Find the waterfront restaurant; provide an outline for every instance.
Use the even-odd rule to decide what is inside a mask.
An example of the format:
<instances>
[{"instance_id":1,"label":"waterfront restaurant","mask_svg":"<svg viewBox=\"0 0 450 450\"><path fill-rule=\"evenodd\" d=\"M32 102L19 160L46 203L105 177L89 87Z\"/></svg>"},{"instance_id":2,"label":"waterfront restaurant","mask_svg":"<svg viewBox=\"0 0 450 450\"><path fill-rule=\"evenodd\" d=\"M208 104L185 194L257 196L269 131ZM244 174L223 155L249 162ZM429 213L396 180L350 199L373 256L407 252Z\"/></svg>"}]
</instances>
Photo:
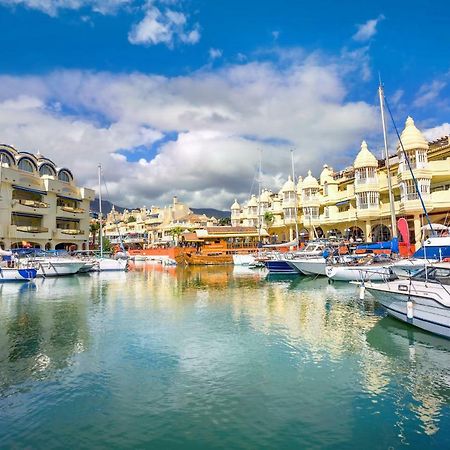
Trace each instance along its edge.
<instances>
[{"instance_id":1,"label":"waterfront restaurant","mask_svg":"<svg viewBox=\"0 0 450 450\"><path fill-rule=\"evenodd\" d=\"M88 249L90 215L89 214L90 201L94 199L95 194L93 190L77 186L70 168L57 167L54 162L38 153L36 155L26 152L20 152L10 145L0 144L0 246L5 249L27 247L47 249Z\"/></svg>"},{"instance_id":2,"label":"waterfront restaurant","mask_svg":"<svg viewBox=\"0 0 450 450\"><path fill-rule=\"evenodd\" d=\"M352 166L338 172L325 164L318 180L309 171L307 177L293 181L290 176L278 194L264 189L259 198L253 196L241 206L236 200L231 207L232 226L255 226L259 221L271 235L279 241L292 241L295 233L296 207L300 239L319 237L352 239L356 241L388 241L391 237L389 193L385 160L378 160L370 150L367 143L363 141ZM401 138L431 221L435 223L450 224L450 148L449 135L429 143L415 125L412 118L408 117ZM391 179L395 202L396 219L403 217L408 221L411 241L417 247L421 240L422 228L426 221L409 167L399 144L396 153L390 157Z\"/></svg>"}]
</instances>

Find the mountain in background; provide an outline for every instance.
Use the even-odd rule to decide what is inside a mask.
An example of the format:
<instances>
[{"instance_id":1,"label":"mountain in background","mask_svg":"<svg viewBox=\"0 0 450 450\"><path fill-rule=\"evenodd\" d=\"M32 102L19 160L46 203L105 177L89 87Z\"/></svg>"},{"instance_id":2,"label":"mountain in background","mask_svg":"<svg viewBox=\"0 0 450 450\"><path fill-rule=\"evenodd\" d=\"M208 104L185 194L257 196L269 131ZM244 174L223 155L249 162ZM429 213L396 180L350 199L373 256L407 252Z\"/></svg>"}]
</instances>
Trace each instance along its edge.
<instances>
[{"instance_id":1,"label":"mountain in background","mask_svg":"<svg viewBox=\"0 0 450 450\"><path fill-rule=\"evenodd\" d=\"M223 218L230 218L230 211L225 211L219 210L212 208L190 208L194 214L200 215L204 214L209 217L214 217L218 219ZM108 214L111 210L113 205L110 201L106 200L102 200L102 209L103 215ZM97 197L91 203L90 208L91 212L95 213L99 213L99 201ZM125 209L130 210L134 208L125 208L114 204L115 209L117 211L122 214Z\"/></svg>"}]
</instances>

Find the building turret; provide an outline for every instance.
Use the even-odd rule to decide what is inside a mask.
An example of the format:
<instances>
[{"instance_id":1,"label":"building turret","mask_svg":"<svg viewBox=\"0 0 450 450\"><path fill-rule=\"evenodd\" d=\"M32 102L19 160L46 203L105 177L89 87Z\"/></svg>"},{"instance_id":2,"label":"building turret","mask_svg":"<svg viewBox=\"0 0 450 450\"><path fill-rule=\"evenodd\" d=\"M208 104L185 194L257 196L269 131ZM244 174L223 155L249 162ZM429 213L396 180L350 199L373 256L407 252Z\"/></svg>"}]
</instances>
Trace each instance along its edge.
<instances>
[{"instance_id":1,"label":"building turret","mask_svg":"<svg viewBox=\"0 0 450 450\"><path fill-rule=\"evenodd\" d=\"M363 140L361 144L360 150L354 162L355 176L355 185L356 207L360 210L373 210L379 208L379 190L377 172L378 164L378 160L368 148L366 141Z\"/></svg>"},{"instance_id":2,"label":"building turret","mask_svg":"<svg viewBox=\"0 0 450 450\"><path fill-rule=\"evenodd\" d=\"M231 207L231 222L232 226L239 226L240 224L240 216L241 208L238 202L237 203L237 199L235 199L235 200Z\"/></svg>"},{"instance_id":3,"label":"building turret","mask_svg":"<svg viewBox=\"0 0 450 450\"><path fill-rule=\"evenodd\" d=\"M400 189L402 202L418 199L415 185L409 170L409 165L413 170L419 186L421 194L425 198L429 196L430 192L431 173L428 169L428 158L427 153L430 146L423 135L415 125L412 118L408 117L405 124L405 127L401 134L401 144L399 143L397 149L399 160ZM410 162L408 166L404 152Z\"/></svg>"},{"instance_id":4,"label":"building turret","mask_svg":"<svg viewBox=\"0 0 450 450\"><path fill-rule=\"evenodd\" d=\"M319 184L317 179L312 176L311 170L309 170L307 175L303 181L302 188L302 198L303 220L305 224L311 223L311 221L319 218L319 208L320 204L319 191Z\"/></svg>"}]
</instances>

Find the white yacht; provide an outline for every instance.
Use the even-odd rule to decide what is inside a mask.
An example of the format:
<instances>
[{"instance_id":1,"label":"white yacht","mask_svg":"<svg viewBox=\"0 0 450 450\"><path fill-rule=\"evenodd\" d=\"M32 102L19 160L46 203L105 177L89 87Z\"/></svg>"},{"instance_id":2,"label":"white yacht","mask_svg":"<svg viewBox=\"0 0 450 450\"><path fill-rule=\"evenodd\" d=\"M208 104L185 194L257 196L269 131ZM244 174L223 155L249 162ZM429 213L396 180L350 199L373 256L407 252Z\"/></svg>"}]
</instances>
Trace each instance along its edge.
<instances>
[{"instance_id":1,"label":"white yacht","mask_svg":"<svg viewBox=\"0 0 450 450\"><path fill-rule=\"evenodd\" d=\"M328 242L310 242L301 250L296 252L291 260L286 260L287 264L296 271L305 275L326 275L325 270L327 264L327 260L323 255L328 246Z\"/></svg>"},{"instance_id":2,"label":"white yacht","mask_svg":"<svg viewBox=\"0 0 450 450\"><path fill-rule=\"evenodd\" d=\"M234 254L233 257L233 264L236 265L248 266L256 263L256 260L254 256L250 254Z\"/></svg>"},{"instance_id":3,"label":"white yacht","mask_svg":"<svg viewBox=\"0 0 450 450\"><path fill-rule=\"evenodd\" d=\"M59 256L47 256L36 256L33 260L36 264L38 268L37 275L39 277L51 277L68 275L72 275L76 273L85 266L85 262L79 260L75 258Z\"/></svg>"},{"instance_id":4,"label":"white yacht","mask_svg":"<svg viewBox=\"0 0 450 450\"><path fill-rule=\"evenodd\" d=\"M428 331L450 338L450 263L443 262L434 264L425 268L408 279L399 279L382 283L365 282L364 286L387 311L391 315L396 318Z\"/></svg>"}]
</instances>

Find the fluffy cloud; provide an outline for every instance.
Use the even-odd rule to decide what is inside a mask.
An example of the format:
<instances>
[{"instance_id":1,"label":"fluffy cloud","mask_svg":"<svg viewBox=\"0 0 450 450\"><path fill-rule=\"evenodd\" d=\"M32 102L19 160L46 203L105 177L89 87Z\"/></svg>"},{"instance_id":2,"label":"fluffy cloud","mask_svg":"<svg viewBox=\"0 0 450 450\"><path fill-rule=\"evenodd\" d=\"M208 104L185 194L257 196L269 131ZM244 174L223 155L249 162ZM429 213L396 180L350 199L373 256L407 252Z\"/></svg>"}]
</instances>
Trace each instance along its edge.
<instances>
[{"instance_id":1,"label":"fluffy cloud","mask_svg":"<svg viewBox=\"0 0 450 450\"><path fill-rule=\"evenodd\" d=\"M289 149L294 148L298 174L305 174L310 167L317 175L324 162L342 168L353 160L361 140L379 132L379 120L376 108L364 102L348 100L345 74L352 70L353 62L341 60L322 62L317 58L303 57L289 63L249 62L245 64L227 66L217 70L207 68L187 76L173 78L135 73L119 75L78 71L61 71L42 76L0 76L0 117L1 141L14 145L20 150L39 151L59 164L72 168L80 184L95 186L97 162L103 163L111 199L120 205L132 206L167 202L174 194L194 206L229 207L235 196L241 200L248 196L259 159L259 149L263 151L264 180L268 187L277 190L291 168Z\"/></svg>"},{"instance_id":2,"label":"fluffy cloud","mask_svg":"<svg viewBox=\"0 0 450 450\"><path fill-rule=\"evenodd\" d=\"M133 27L128 36L130 43L135 44L151 45L162 44L172 47L176 41L187 44L194 44L198 42L200 38L199 24L194 24L193 28L187 29L187 18L185 14L168 8L162 10L155 6L154 2L149 2L146 7L145 17Z\"/></svg>"},{"instance_id":3,"label":"fluffy cloud","mask_svg":"<svg viewBox=\"0 0 450 450\"><path fill-rule=\"evenodd\" d=\"M438 126L425 130L424 133L425 137L430 141L437 139L441 137L450 135L450 123L446 122Z\"/></svg>"},{"instance_id":4,"label":"fluffy cloud","mask_svg":"<svg viewBox=\"0 0 450 450\"><path fill-rule=\"evenodd\" d=\"M364 42L369 40L376 34L377 30L377 26L380 21L384 20L385 17L383 15L379 15L377 18L369 20L363 24L357 25L357 32L353 36L353 40L360 42Z\"/></svg>"}]
</instances>

